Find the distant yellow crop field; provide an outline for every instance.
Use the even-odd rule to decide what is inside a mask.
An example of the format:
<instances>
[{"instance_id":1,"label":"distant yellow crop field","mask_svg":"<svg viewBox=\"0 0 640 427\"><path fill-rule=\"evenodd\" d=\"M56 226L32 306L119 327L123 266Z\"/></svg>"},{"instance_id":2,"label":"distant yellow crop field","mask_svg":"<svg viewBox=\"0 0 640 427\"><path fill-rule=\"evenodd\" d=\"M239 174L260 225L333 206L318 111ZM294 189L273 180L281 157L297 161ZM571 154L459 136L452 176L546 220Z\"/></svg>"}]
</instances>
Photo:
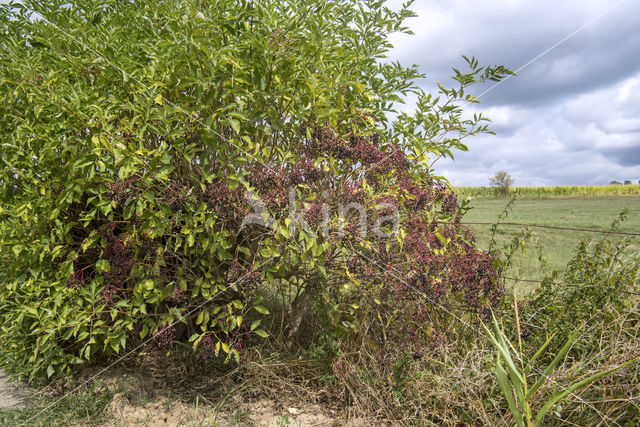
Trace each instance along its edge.
<instances>
[{"instance_id":1,"label":"distant yellow crop field","mask_svg":"<svg viewBox=\"0 0 640 427\"><path fill-rule=\"evenodd\" d=\"M635 185L630 184L626 185L583 186L557 186L535 187L512 187L510 190L510 196L516 195L522 197L537 197L570 196L579 197L615 195L640 195L640 185ZM497 197L494 188L490 187L455 187L454 190L461 198L472 197Z\"/></svg>"}]
</instances>

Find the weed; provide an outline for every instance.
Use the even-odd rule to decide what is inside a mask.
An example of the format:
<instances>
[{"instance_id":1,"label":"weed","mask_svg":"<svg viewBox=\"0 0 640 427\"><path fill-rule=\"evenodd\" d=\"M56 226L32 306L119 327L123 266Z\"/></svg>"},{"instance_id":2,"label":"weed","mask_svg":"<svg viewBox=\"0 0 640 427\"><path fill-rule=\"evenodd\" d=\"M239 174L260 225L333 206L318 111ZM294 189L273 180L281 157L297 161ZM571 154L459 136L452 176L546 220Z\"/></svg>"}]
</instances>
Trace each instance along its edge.
<instances>
[{"instance_id":1,"label":"weed","mask_svg":"<svg viewBox=\"0 0 640 427\"><path fill-rule=\"evenodd\" d=\"M81 424L82 425L99 425L109 420L110 416L107 409L113 398L115 392L106 390L98 392L95 387L90 390L66 395L53 406L50 406L49 402L44 401L34 406L22 409L0 409L0 425L28 425L35 422L39 425L58 426Z\"/></svg>"}]
</instances>

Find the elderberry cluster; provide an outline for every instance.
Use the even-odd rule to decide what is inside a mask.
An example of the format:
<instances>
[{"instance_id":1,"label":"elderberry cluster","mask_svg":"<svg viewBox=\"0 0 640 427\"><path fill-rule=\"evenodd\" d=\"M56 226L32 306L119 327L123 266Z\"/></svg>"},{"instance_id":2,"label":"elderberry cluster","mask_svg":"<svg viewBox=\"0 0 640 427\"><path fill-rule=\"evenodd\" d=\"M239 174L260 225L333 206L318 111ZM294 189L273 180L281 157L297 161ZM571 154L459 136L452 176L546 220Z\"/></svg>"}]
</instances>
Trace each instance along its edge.
<instances>
[{"instance_id":1,"label":"elderberry cluster","mask_svg":"<svg viewBox=\"0 0 640 427\"><path fill-rule=\"evenodd\" d=\"M287 189L291 184L291 178L281 168L276 166L272 167L262 167L256 166L251 169L249 176L249 181L256 189L260 195L261 199L267 207L273 210L279 210L284 208L288 201L288 194Z\"/></svg>"},{"instance_id":2,"label":"elderberry cluster","mask_svg":"<svg viewBox=\"0 0 640 427\"><path fill-rule=\"evenodd\" d=\"M348 204L353 203L363 203L365 198L365 193L362 189L362 184L359 180L358 182L349 182L344 185L341 189L340 193L340 197L342 201Z\"/></svg>"},{"instance_id":3,"label":"elderberry cluster","mask_svg":"<svg viewBox=\"0 0 640 427\"><path fill-rule=\"evenodd\" d=\"M171 183L165 192L165 197L167 197L168 202L171 207L174 211L179 211L185 209L187 205L187 189L181 184Z\"/></svg>"},{"instance_id":4,"label":"elderberry cluster","mask_svg":"<svg viewBox=\"0 0 640 427\"><path fill-rule=\"evenodd\" d=\"M307 222L311 228L315 228L322 222L323 216L323 204L317 201L312 201L305 213L304 217Z\"/></svg>"},{"instance_id":5,"label":"elderberry cluster","mask_svg":"<svg viewBox=\"0 0 640 427\"><path fill-rule=\"evenodd\" d=\"M465 256L452 257L449 263L449 273L447 277L452 284L452 291L462 293L464 299L466 303L471 309L479 314L486 313L487 303L491 306L497 305L504 295L504 290L497 279L497 273L493 265L490 255L479 251L472 247L467 247Z\"/></svg>"},{"instance_id":6,"label":"elderberry cluster","mask_svg":"<svg viewBox=\"0 0 640 427\"><path fill-rule=\"evenodd\" d=\"M228 186L222 182L217 182L209 185L205 191L205 196L207 199L207 204L208 208L220 213L228 213L232 211L234 207L234 196Z\"/></svg>"},{"instance_id":7,"label":"elderberry cluster","mask_svg":"<svg viewBox=\"0 0 640 427\"><path fill-rule=\"evenodd\" d=\"M105 285L102 292L103 299L108 306L113 305L118 294L124 288L133 266L133 261L130 256L130 251L128 247L120 238L115 235L115 231L116 223L108 223L101 230L103 236L106 240L106 246L103 252L104 258L109 262L110 266L109 270L104 273Z\"/></svg>"},{"instance_id":8,"label":"elderberry cluster","mask_svg":"<svg viewBox=\"0 0 640 427\"><path fill-rule=\"evenodd\" d=\"M287 205L288 201L288 193L286 188L280 187L281 188L276 188L262 195L262 199L267 207L275 211L283 209Z\"/></svg>"},{"instance_id":9,"label":"elderberry cluster","mask_svg":"<svg viewBox=\"0 0 640 427\"><path fill-rule=\"evenodd\" d=\"M104 253L104 257L108 260L111 267L105 274L105 279L107 283L122 285L126 280L131 270L133 263L129 255L129 251L126 245L119 239L114 237L108 241Z\"/></svg>"},{"instance_id":10,"label":"elderberry cluster","mask_svg":"<svg viewBox=\"0 0 640 427\"><path fill-rule=\"evenodd\" d=\"M241 360L246 360L248 349L247 345L246 340L251 333L245 324L243 324L231 332L230 336L232 343L231 348L235 349L238 353Z\"/></svg>"},{"instance_id":11,"label":"elderberry cluster","mask_svg":"<svg viewBox=\"0 0 640 427\"><path fill-rule=\"evenodd\" d=\"M431 203L434 199L434 194L431 187L427 185L419 185L414 179L407 175L402 175L399 181L399 187L405 192L404 199L404 205L414 211L419 211L430 207Z\"/></svg>"},{"instance_id":12,"label":"elderberry cluster","mask_svg":"<svg viewBox=\"0 0 640 427\"><path fill-rule=\"evenodd\" d=\"M113 284L106 284L101 293L102 299L108 307L112 307L118 299L118 295L120 288Z\"/></svg>"},{"instance_id":13,"label":"elderberry cluster","mask_svg":"<svg viewBox=\"0 0 640 427\"><path fill-rule=\"evenodd\" d=\"M458 203L456 195L452 192L448 192L442 195L442 210L446 213L453 214L457 212L458 208Z\"/></svg>"},{"instance_id":14,"label":"elderberry cluster","mask_svg":"<svg viewBox=\"0 0 640 427\"><path fill-rule=\"evenodd\" d=\"M289 181L292 185L296 185L304 183L309 183L317 181L321 176L321 172L319 168L310 160L305 158L297 163L293 168L289 176Z\"/></svg>"},{"instance_id":15,"label":"elderberry cluster","mask_svg":"<svg viewBox=\"0 0 640 427\"><path fill-rule=\"evenodd\" d=\"M391 148L391 153L385 155L385 161L388 169L393 169L400 173L404 173L409 169L410 165L409 161L405 153L399 149L395 148Z\"/></svg>"},{"instance_id":16,"label":"elderberry cluster","mask_svg":"<svg viewBox=\"0 0 640 427\"><path fill-rule=\"evenodd\" d=\"M196 357L201 360L205 361L215 356L215 346L212 339L210 335L205 335L201 340L198 347L198 351Z\"/></svg>"},{"instance_id":17,"label":"elderberry cluster","mask_svg":"<svg viewBox=\"0 0 640 427\"><path fill-rule=\"evenodd\" d=\"M364 138L360 137L352 137L351 142L352 147L351 154L352 159L358 161L365 166L370 166L383 160L384 153L377 147Z\"/></svg>"},{"instance_id":18,"label":"elderberry cluster","mask_svg":"<svg viewBox=\"0 0 640 427\"><path fill-rule=\"evenodd\" d=\"M290 183L290 180L288 176L279 166L267 167L255 166L250 170L249 179L250 183L261 193L266 193L279 188L288 187Z\"/></svg>"},{"instance_id":19,"label":"elderberry cluster","mask_svg":"<svg viewBox=\"0 0 640 427\"><path fill-rule=\"evenodd\" d=\"M131 183L125 179L117 181L106 183L106 186L110 189L106 194L107 198L118 203L118 204L124 201L128 197L127 190L131 187Z\"/></svg>"},{"instance_id":20,"label":"elderberry cluster","mask_svg":"<svg viewBox=\"0 0 640 427\"><path fill-rule=\"evenodd\" d=\"M412 260L422 265L432 263L436 257L433 254L433 249L439 249L441 243L431 234L426 234L419 232L412 231L405 238L404 248L410 256Z\"/></svg>"},{"instance_id":21,"label":"elderberry cluster","mask_svg":"<svg viewBox=\"0 0 640 427\"><path fill-rule=\"evenodd\" d=\"M187 293L179 286L178 285L169 298L171 301L179 305L182 304L186 303L188 299Z\"/></svg>"},{"instance_id":22,"label":"elderberry cluster","mask_svg":"<svg viewBox=\"0 0 640 427\"><path fill-rule=\"evenodd\" d=\"M160 326L158 330L154 336L154 340L157 346L162 349L170 348L173 345L175 337L175 327L167 323Z\"/></svg>"},{"instance_id":23,"label":"elderberry cluster","mask_svg":"<svg viewBox=\"0 0 640 427\"><path fill-rule=\"evenodd\" d=\"M391 216L397 213L398 207L398 203L396 197L392 195L387 195L376 198L375 202L378 207L377 214L382 217L383 216Z\"/></svg>"},{"instance_id":24,"label":"elderberry cluster","mask_svg":"<svg viewBox=\"0 0 640 427\"><path fill-rule=\"evenodd\" d=\"M343 244L351 245L355 244L359 240L361 236L361 232L360 228L353 224L350 223L345 226L343 230L342 241Z\"/></svg>"},{"instance_id":25,"label":"elderberry cluster","mask_svg":"<svg viewBox=\"0 0 640 427\"><path fill-rule=\"evenodd\" d=\"M352 155L352 151L347 142L333 132L333 130L325 126L318 128L314 131L310 142L307 144L306 149L307 154L312 158L321 157L329 153L339 160L345 161L350 159Z\"/></svg>"},{"instance_id":26,"label":"elderberry cluster","mask_svg":"<svg viewBox=\"0 0 640 427\"><path fill-rule=\"evenodd\" d=\"M84 270L76 270L67 280L67 285L69 288L76 289L84 286L85 284Z\"/></svg>"}]
</instances>

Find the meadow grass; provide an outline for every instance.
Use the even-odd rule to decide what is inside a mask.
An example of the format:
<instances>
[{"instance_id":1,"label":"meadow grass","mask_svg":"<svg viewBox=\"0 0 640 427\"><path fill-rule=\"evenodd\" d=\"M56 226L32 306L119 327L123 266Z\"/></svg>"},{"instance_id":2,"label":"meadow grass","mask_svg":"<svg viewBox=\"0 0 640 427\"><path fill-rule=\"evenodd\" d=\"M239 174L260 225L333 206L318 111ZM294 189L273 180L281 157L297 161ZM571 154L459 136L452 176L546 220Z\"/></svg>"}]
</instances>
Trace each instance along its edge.
<instances>
[{"instance_id":1,"label":"meadow grass","mask_svg":"<svg viewBox=\"0 0 640 427\"><path fill-rule=\"evenodd\" d=\"M640 196L595 196L586 198L569 197L527 198L517 199L513 205L508 217L502 221L529 224L607 230L623 209L629 208L627 219L620 224L619 231L635 233L640 233ZM544 258L552 269L562 270L573 256L578 243L585 238L598 239L602 234L566 230L530 228L532 236L526 245L526 253L518 252L514 258L514 267L508 272L510 276L534 280L542 278L545 271L538 259L541 247ZM473 208L463 217L463 222L495 222L508 203L509 199L483 198L474 198L469 205ZM490 225L472 225L481 249L488 249L492 233ZM495 236L498 243L505 243L511 239L512 233L520 231L522 226L499 226L500 233ZM640 237L629 237L621 236L616 238L625 238L634 240L633 248L640 249ZM534 288L536 284L525 284L521 282L518 286L525 292Z\"/></svg>"}]
</instances>

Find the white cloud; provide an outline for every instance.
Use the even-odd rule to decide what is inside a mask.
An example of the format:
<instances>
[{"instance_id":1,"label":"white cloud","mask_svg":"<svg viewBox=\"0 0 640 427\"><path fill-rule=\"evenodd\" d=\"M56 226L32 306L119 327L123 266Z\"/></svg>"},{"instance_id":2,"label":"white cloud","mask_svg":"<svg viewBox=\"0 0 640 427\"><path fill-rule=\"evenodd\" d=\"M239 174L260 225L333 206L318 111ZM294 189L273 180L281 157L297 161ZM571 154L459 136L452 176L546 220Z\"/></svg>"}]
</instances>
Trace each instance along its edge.
<instances>
[{"instance_id":1,"label":"white cloud","mask_svg":"<svg viewBox=\"0 0 640 427\"><path fill-rule=\"evenodd\" d=\"M447 177L456 185L484 185L497 169L505 169L514 175L518 185L585 184L605 184L614 179L640 179L640 55L636 55L640 48L640 5L629 1L620 3L616 0L581 0L528 2L521 0L473 2L458 0L443 2L432 0L419 0L413 5L420 16L409 23L417 36L394 36L393 41L398 47L392 57L406 64L417 63L430 78L424 82L426 89L432 89L436 80L446 82L451 66L462 67L461 54L475 55L482 64L504 64L514 69L526 63L563 38L608 9L613 9L519 73L483 96L484 106L469 108L470 112L480 111L493 120L492 128L500 134L473 137L466 141L472 151L458 154L455 161L439 161L436 172ZM488 88L477 88L478 93Z\"/></svg>"}]
</instances>

